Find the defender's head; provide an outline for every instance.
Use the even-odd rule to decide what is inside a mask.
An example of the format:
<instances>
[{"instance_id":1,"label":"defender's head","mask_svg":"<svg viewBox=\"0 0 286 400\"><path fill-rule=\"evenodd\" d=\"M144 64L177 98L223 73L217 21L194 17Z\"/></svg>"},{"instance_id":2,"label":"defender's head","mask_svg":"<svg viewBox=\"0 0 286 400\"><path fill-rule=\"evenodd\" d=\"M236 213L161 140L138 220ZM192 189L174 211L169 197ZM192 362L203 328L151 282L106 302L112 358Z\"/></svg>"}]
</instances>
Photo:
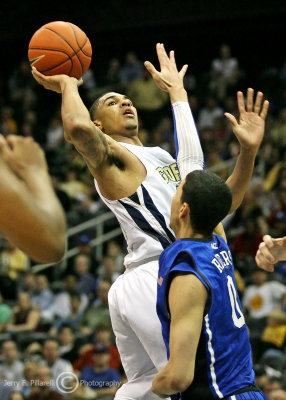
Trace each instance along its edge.
<instances>
[{"instance_id":1,"label":"defender's head","mask_svg":"<svg viewBox=\"0 0 286 400\"><path fill-rule=\"evenodd\" d=\"M119 93L109 92L96 99L90 109L90 116L95 125L99 127L103 132L112 137L121 136L130 137L138 135L138 122L137 111L128 97Z\"/></svg>"},{"instance_id":2,"label":"defender's head","mask_svg":"<svg viewBox=\"0 0 286 400\"><path fill-rule=\"evenodd\" d=\"M232 201L232 197L230 189L224 181L214 173L207 171L193 171L187 175L186 179L182 181L176 193L173 198L171 209L171 226L177 235L182 227L186 228L190 227L193 233L200 234L204 236L210 236L218 224L227 214L231 206Z\"/></svg>"}]
</instances>

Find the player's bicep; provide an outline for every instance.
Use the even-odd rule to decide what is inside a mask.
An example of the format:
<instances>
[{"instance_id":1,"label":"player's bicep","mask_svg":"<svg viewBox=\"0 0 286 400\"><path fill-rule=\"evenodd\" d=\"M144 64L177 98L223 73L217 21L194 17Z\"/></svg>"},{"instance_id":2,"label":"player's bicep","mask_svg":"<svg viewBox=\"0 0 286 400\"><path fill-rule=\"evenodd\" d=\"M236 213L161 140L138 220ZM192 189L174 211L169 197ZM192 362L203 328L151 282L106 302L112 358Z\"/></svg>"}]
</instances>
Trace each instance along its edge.
<instances>
[{"instance_id":1,"label":"player's bicep","mask_svg":"<svg viewBox=\"0 0 286 400\"><path fill-rule=\"evenodd\" d=\"M190 385L193 378L195 366L195 358L202 327L205 306L207 299L207 290L200 280L194 274L179 274L174 277L170 285L168 301L171 316L170 339L170 362L179 379L185 375Z\"/></svg>"},{"instance_id":2,"label":"player's bicep","mask_svg":"<svg viewBox=\"0 0 286 400\"><path fill-rule=\"evenodd\" d=\"M89 168L95 171L103 165L108 159L111 150L106 136L104 133L91 122L88 126L75 126L73 132L70 136L71 141L77 150L89 164Z\"/></svg>"}]
</instances>

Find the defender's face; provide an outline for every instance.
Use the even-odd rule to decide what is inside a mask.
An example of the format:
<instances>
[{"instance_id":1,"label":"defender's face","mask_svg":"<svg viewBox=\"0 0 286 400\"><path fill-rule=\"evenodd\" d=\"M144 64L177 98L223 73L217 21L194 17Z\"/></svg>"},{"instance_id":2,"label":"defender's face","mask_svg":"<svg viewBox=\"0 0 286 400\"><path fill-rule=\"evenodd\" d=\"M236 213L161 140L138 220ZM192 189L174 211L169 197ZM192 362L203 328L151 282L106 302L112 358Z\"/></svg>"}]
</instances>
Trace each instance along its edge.
<instances>
[{"instance_id":1,"label":"defender's face","mask_svg":"<svg viewBox=\"0 0 286 400\"><path fill-rule=\"evenodd\" d=\"M179 185L175 194L173 197L171 206L171 210L170 225L171 227L174 231L176 233L178 226L180 210L182 205L181 199L182 195L182 191L185 180L183 180Z\"/></svg>"},{"instance_id":2,"label":"defender's face","mask_svg":"<svg viewBox=\"0 0 286 400\"><path fill-rule=\"evenodd\" d=\"M97 111L97 117L95 123L99 122L101 124L99 126L103 132L109 135L120 134L128 135L133 136L138 133L138 122L137 111L128 97L114 92L111 92L106 94L100 99L99 104Z\"/></svg>"}]
</instances>

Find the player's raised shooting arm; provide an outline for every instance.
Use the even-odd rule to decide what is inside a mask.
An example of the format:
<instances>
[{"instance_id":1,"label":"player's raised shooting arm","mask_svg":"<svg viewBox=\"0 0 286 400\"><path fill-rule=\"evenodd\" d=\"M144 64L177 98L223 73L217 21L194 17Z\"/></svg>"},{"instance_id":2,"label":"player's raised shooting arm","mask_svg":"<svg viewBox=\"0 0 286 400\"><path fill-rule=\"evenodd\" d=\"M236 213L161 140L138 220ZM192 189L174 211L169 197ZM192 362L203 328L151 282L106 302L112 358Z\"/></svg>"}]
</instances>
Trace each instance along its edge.
<instances>
[{"instance_id":1,"label":"player's raised shooting arm","mask_svg":"<svg viewBox=\"0 0 286 400\"><path fill-rule=\"evenodd\" d=\"M42 74L33 67L32 69L32 73L37 82L45 87L46 89L54 91L62 94L62 101L61 112L65 135L66 140L72 143L81 154L89 163L89 167L95 170L103 163L107 160L108 156L109 148L106 137L91 121L89 113L80 96L77 88L82 84L82 80L63 75L46 76Z\"/></svg>"},{"instance_id":2,"label":"player's raised shooting arm","mask_svg":"<svg viewBox=\"0 0 286 400\"><path fill-rule=\"evenodd\" d=\"M237 92L237 99L240 116L239 123L234 116L228 113L224 113L232 125L233 131L237 138L240 144L240 152L235 167L231 176L226 180L232 192L232 205L229 213L231 213L239 207L242 201L251 179L253 172L255 159L264 135L265 125L265 120L268 112L269 102L265 100L262 105L263 93L258 92L256 98L255 103L253 103L253 98L254 90L249 88L247 92L246 109L245 106L242 92Z\"/></svg>"},{"instance_id":3,"label":"player's raised shooting arm","mask_svg":"<svg viewBox=\"0 0 286 400\"><path fill-rule=\"evenodd\" d=\"M169 305L171 316L170 339L170 357L168 362L164 368L157 374L152 383L152 390L155 394L163 396L171 395L186 390L193 381L195 366L195 358L202 326L204 311L207 298L207 291L197 277L191 274L179 274L174 277L171 284L169 292Z\"/></svg>"}]
</instances>

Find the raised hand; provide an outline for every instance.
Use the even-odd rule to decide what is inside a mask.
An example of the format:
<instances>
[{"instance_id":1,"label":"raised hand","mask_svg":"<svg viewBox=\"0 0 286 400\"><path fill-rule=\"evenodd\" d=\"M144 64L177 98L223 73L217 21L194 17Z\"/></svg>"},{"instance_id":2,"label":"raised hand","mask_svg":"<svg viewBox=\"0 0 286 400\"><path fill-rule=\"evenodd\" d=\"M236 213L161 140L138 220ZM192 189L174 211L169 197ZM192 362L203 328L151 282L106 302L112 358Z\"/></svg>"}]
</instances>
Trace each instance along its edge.
<instances>
[{"instance_id":1,"label":"raised hand","mask_svg":"<svg viewBox=\"0 0 286 400\"><path fill-rule=\"evenodd\" d=\"M62 86L65 82L72 81L78 85L76 86L80 86L83 82L82 78L78 80L78 79L63 74L59 75L48 76L44 75L38 71L35 67L32 67L32 74L36 81L47 89L53 91L57 93L62 93Z\"/></svg>"},{"instance_id":2,"label":"raised hand","mask_svg":"<svg viewBox=\"0 0 286 400\"><path fill-rule=\"evenodd\" d=\"M26 175L32 172L38 173L42 171L47 171L48 169L44 153L40 146L31 138L26 138L19 136L13 135L9 135L6 139L0 134L0 152L2 157L18 177L25 179Z\"/></svg>"},{"instance_id":3,"label":"raised hand","mask_svg":"<svg viewBox=\"0 0 286 400\"><path fill-rule=\"evenodd\" d=\"M225 115L231 123L234 133L243 148L257 152L257 151L263 139L265 127L265 121L270 103L266 100L262 103L263 93L258 91L254 105L253 102L254 89L248 88L247 92L246 109L244 102L243 93L239 91L237 94L237 100L239 112L239 123L233 115L229 113L225 113Z\"/></svg>"},{"instance_id":4,"label":"raised hand","mask_svg":"<svg viewBox=\"0 0 286 400\"><path fill-rule=\"evenodd\" d=\"M255 260L257 264L260 268L270 272L274 271L274 264L279 261L286 260L286 237L274 239L269 235L265 235L263 238L263 242L260 243L259 248L256 254Z\"/></svg>"},{"instance_id":5,"label":"raised hand","mask_svg":"<svg viewBox=\"0 0 286 400\"><path fill-rule=\"evenodd\" d=\"M151 75L154 81L159 88L164 91L168 92L173 89L180 90L184 89L183 83L183 79L187 70L188 65L184 65L179 72L176 65L174 50L170 51L170 56L168 56L166 52L163 44L157 42L156 48L158 59L160 66L160 71L157 70L151 62L145 61L144 65Z\"/></svg>"}]
</instances>

